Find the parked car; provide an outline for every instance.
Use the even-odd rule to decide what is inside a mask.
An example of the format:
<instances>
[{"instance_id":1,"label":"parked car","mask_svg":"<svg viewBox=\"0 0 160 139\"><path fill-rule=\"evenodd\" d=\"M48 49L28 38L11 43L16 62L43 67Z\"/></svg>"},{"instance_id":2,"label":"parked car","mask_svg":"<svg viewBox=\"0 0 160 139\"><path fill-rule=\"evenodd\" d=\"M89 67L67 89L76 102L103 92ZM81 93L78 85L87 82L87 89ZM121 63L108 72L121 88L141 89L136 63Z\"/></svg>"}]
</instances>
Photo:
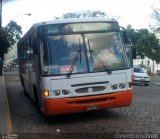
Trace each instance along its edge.
<instances>
[{"instance_id":1,"label":"parked car","mask_svg":"<svg viewBox=\"0 0 160 139\"><path fill-rule=\"evenodd\" d=\"M156 73L157 76L160 76L160 70L157 70Z\"/></svg>"},{"instance_id":2,"label":"parked car","mask_svg":"<svg viewBox=\"0 0 160 139\"><path fill-rule=\"evenodd\" d=\"M143 85L148 86L150 82L150 78L145 71L145 69L142 69L144 68L134 66L133 69L133 83L136 84L145 84Z\"/></svg>"}]
</instances>

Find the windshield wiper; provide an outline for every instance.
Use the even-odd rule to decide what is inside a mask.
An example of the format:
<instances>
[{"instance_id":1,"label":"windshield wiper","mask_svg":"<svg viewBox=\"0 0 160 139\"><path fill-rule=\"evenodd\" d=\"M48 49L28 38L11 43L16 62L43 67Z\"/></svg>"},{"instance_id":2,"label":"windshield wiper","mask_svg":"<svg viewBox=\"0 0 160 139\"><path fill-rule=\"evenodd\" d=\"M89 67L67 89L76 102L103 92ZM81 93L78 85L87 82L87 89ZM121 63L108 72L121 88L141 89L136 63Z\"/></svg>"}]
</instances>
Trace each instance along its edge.
<instances>
[{"instance_id":1,"label":"windshield wiper","mask_svg":"<svg viewBox=\"0 0 160 139\"><path fill-rule=\"evenodd\" d=\"M78 49L74 58L71 66L68 73L67 72L66 78L70 78L73 72L74 67L77 61L78 57L80 57L80 64L81 62L81 49L80 38L79 40L79 49Z\"/></svg>"},{"instance_id":2,"label":"windshield wiper","mask_svg":"<svg viewBox=\"0 0 160 139\"><path fill-rule=\"evenodd\" d=\"M89 50L91 57L91 58L93 62L92 55L93 53L95 56L99 61L105 69L109 75L110 74L112 73L112 72L108 66L108 64L107 66L104 62L95 51L90 48L90 43L88 39L88 42Z\"/></svg>"}]
</instances>

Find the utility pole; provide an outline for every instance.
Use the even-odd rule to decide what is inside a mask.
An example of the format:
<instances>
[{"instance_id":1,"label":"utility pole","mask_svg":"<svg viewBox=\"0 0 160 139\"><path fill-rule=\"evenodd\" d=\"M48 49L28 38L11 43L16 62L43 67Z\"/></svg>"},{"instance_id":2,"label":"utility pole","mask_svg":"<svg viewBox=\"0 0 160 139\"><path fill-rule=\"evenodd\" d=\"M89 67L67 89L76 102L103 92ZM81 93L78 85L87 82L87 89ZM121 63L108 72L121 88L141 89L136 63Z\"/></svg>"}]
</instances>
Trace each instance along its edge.
<instances>
[{"instance_id":1,"label":"utility pole","mask_svg":"<svg viewBox=\"0 0 160 139\"><path fill-rule=\"evenodd\" d=\"M0 31L1 33L2 25L2 0L0 0ZM2 76L2 62L3 64L1 57L0 58L0 76Z\"/></svg>"},{"instance_id":2,"label":"utility pole","mask_svg":"<svg viewBox=\"0 0 160 139\"><path fill-rule=\"evenodd\" d=\"M0 31L1 33L2 25L2 0L0 0ZM2 65L3 61L2 63L2 58L0 56L0 76L2 76Z\"/></svg>"},{"instance_id":3,"label":"utility pole","mask_svg":"<svg viewBox=\"0 0 160 139\"><path fill-rule=\"evenodd\" d=\"M2 27L2 0L0 0L0 31Z\"/></svg>"}]
</instances>

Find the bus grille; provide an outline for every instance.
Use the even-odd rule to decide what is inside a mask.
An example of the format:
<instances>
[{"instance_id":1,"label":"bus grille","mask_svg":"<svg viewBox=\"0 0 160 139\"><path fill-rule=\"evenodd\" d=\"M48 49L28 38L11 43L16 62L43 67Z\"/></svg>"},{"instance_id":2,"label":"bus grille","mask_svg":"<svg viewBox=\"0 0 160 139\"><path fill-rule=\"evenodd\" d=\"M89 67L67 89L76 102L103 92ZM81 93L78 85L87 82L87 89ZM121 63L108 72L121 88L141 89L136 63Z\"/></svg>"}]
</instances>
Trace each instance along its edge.
<instances>
[{"instance_id":1,"label":"bus grille","mask_svg":"<svg viewBox=\"0 0 160 139\"><path fill-rule=\"evenodd\" d=\"M106 89L106 87L102 86L97 86L95 87L90 87L80 88L75 90L76 93L86 93L97 92L102 91Z\"/></svg>"}]
</instances>

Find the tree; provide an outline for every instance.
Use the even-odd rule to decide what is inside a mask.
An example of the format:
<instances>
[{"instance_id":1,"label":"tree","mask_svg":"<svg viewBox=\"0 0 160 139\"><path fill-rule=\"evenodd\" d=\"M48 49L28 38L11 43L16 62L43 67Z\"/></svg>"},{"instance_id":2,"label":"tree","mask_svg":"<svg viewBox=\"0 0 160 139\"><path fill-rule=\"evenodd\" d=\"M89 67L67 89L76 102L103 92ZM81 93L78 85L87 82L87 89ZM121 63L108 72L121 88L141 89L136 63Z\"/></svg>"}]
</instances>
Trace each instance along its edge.
<instances>
[{"instance_id":1,"label":"tree","mask_svg":"<svg viewBox=\"0 0 160 139\"><path fill-rule=\"evenodd\" d=\"M156 61L158 64L160 61L160 49L159 40L155 35L155 34L150 32L146 29L142 29L136 30L132 29L131 26L127 28L128 33L130 38L131 38L133 46L133 49L136 49L136 55L142 57L140 58L144 58L144 56L146 56L151 59Z\"/></svg>"},{"instance_id":2,"label":"tree","mask_svg":"<svg viewBox=\"0 0 160 139\"><path fill-rule=\"evenodd\" d=\"M102 12L98 10L97 11L93 11L87 10L88 11L80 12L73 12L67 13L62 16L62 18L84 18L89 17L93 18L98 17L108 17L108 15L104 12ZM57 16L56 18L58 18Z\"/></svg>"},{"instance_id":3,"label":"tree","mask_svg":"<svg viewBox=\"0 0 160 139\"><path fill-rule=\"evenodd\" d=\"M70 12L71 13L67 13L62 16L62 18L80 18L81 14L80 13Z\"/></svg>"},{"instance_id":4,"label":"tree","mask_svg":"<svg viewBox=\"0 0 160 139\"><path fill-rule=\"evenodd\" d=\"M151 15L152 18L156 20L159 25L160 23L160 9L158 8L155 7L157 6L153 7L152 11L153 9L153 11ZM160 2L160 1L159 0L159 2Z\"/></svg>"},{"instance_id":5,"label":"tree","mask_svg":"<svg viewBox=\"0 0 160 139\"><path fill-rule=\"evenodd\" d=\"M131 40L133 45L132 48L132 58L135 59L137 54L136 53L136 40L138 39L137 36L137 31L132 28L131 29L131 25L128 25L127 28L128 35Z\"/></svg>"},{"instance_id":6,"label":"tree","mask_svg":"<svg viewBox=\"0 0 160 139\"><path fill-rule=\"evenodd\" d=\"M21 38L20 35L22 34L21 27L22 26L17 25L17 23L13 21L9 21L11 22L5 27L0 30L0 57L2 60L2 64L4 59L4 54L8 52L9 48L11 48L11 46L17 41L15 40L19 40ZM1 67L0 65L0 74L2 74L2 71L3 63Z\"/></svg>"}]
</instances>

